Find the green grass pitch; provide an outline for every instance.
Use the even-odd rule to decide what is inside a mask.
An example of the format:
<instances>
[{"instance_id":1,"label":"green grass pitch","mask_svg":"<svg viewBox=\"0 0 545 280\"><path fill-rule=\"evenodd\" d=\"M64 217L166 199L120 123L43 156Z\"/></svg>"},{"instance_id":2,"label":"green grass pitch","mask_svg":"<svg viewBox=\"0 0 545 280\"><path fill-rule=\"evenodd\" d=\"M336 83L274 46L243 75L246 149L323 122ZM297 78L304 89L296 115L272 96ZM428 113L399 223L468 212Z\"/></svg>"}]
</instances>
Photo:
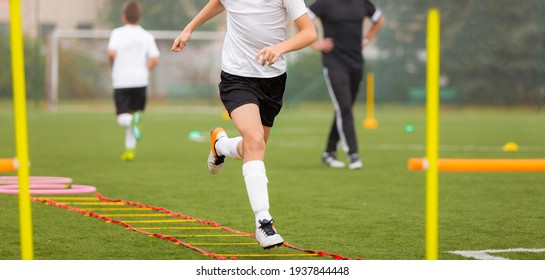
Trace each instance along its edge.
<instances>
[{"instance_id":1,"label":"green grass pitch","mask_svg":"<svg viewBox=\"0 0 545 280\"><path fill-rule=\"evenodd\" d=\"M375 113L380 126L373 130L363 129L364 108L357 107L357 129L364 168L356 171L328 169L319 162L332 116L330 106L304 106L285 109L278 118L267 148L266 159L271 209L279 231L286 241L299 247L333 253L348 257L376 260L424 260L425 172L407 171L407 159L425 156L425 112L423 108L411 107L379 106ZM124 132L116 125L113 113L107 110L93 112L62 110L57 113L47 113L29 106L28 116L31 175L71 177L75 184L96 186L102 195L156 206L247 232L253 232L253 218L241 174L241 162L228 159L224 171L215 177L207 173L206 162L210 143L189 140L188 133L193 130L206 131L216 126L223 126L231 136L238 135L232 122L223 119L219 107L207 112L183 107L170 111L151 104L142 119L143 140L139 143L135 162L122 162L119 157L123 150ZM449 252L518 248L545 248L545 184L545 173L440 173L439 259L467 259ZM69 260L154 259L196 260L209 258L189 249L72 212L38 203L32 203L35 260ZM545 117L534 110L470 109L442 109L440 120L440 158L545 158ZM17 196L0 194L0 260L20 259ZM9 103L3 102L0 112L0 157L15 157L13 111ZM545 259L543 253L514 253L500 254L509 259ZM501 148L506 142L516 142L521 148L516 152L504 152ZM245 248L244 252L263 252L257 246ZM406 132L405 125L414 125L414 132ZM236 247L222 249L237 254ZM277 248L278 252L288 252L286 248Z\"/></svg>"}]
</instances>

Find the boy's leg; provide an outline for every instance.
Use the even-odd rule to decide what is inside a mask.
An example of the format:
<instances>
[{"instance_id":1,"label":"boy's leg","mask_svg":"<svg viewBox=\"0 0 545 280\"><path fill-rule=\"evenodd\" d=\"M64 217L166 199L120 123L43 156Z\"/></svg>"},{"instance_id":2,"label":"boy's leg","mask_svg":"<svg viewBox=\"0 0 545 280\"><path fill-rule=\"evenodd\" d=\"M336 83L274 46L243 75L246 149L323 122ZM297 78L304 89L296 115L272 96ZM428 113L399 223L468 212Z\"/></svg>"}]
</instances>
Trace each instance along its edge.
<instances>
[{"instance_id":1,"label":"boy's leg","mask_svg":"<svg viewBox=\"0 0 545 280\"><path fill-rule=\"evenodd\" d=\"M146 93L147 91L147 87L138 87L136 88L131 88L127 89L130 98L129 100L128 109L129 113L133 114L133 119L131 124L131 128L134 135L137 141L140 141L142 138L141 117L146 105L147 97Z\"/></svg>"},{"instance_id":2,"label":"boy's leg","mask_svg":"<svg viewBox=\"0 0 545 280\"><path fill-rule=\"evenodd\" d=\"M137 141L135 136L131 127L133 120L133 115L129 113L122 113L117 116L117 123L125 129L125 152L121 155L121 159L127 161L134 160L135 156L135 150Z\"/></svg>"},{"instance_id":3,"label":"boy's leg","mask_svg":"<svg viewBox=\"0 0 545 280\"><path fill-rule=\"evenodd\" d=\"M133 116L132 121L130 125L132 132L134 136L137 141L140 141L142 137L141 126L140 124L141 120L141 116L140 112L137 111L133 113Z\"/></svg>"},{"instance_id":4,"label":"boy's leg","mask_svg":"<svg viewBox=\"0 0 545 280\"><path fill-rule=\"evenodd\" d=\"M261 123L261 119L259 109L256 104L245 104L232 111L231 117L235 125L242 135L242 141L241 146L243 153L243 159L244 163L242 167L248 195L252 209L255 215L256 229L256 238L259 243L265 250L273 247L282 245L284 241L281 236L277 233L273 225L273 220L269 212L269 201L267 185L268 183L264 161L266 142L270 133L270 128L264 128Z\"/></svg>"},{"instance_id":5,"label":"boy's leg","mask_svg":"<svg viewBox=\"0 0 545 280\"><path fill-rule=\"evenodd\" d=\"M122 88L114 89L114 100L117 116L117 123L125 129L125 151L121 156L121 160L134 160L137 141L141 139L140 120L140 111L144 110L146 99L146 87L139 88Z\"/></svg>"}]
</instances>

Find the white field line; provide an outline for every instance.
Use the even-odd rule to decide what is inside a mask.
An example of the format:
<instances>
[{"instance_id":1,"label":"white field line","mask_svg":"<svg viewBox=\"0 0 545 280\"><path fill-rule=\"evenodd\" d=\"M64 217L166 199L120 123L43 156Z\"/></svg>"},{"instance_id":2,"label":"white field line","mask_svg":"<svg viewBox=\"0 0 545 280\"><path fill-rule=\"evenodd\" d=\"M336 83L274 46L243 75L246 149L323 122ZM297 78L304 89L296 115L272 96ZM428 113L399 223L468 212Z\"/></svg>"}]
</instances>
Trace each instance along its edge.
<instances>
[{"instance_id":1,"label":"white field line","mask_svg":"<svg viewBox=\"0 0 545 280\"><path fill-rule=\"evenodd\" d=\"M425 151L426 147L424 144L397 144L393 143L387 144L377 144L361 143L360 141L359 145L362 150L375 150L416 151ZM440 145L439 148L442 151L470 151L493 152L502 151L503 145L493 146L469 145ZM276 141L272 138L269 144L277 145L283 147L310 148L322 147L324 143L297 141ZM519 146L519 151L545 151L545 146Z\"/></svg>"},{"instance_id":2,"label":"white field line","mask_svg":"<svg viewBox=\"0 0 545 280\"><path fill-rule=\"evenodd\" d=\"M158 107L152 105L146 107L146 112L161 113L168 113L185 114L189 113L194 114L221 115L223 111L215 107L205 106L189 106L179 105L181 106L173 105L169 106L165 105L162 105ZM56 113L98 113L111 112L112 110L111 105L105 104L72 105L64 104L59 106Z\"/></svg>"},{"instance_id":3,"label":"white field line","mask_svg":"<svg viewBox=\"0 0 545 280\"><path fill-rule=\"evenodd\" d=\"M545 248L536 249L516 248L512 248L510 249L502 249L496 250L492 249L476 251L449 251L449 253L463 256L468 258L472 258L480 260L508 260L510 259L491 255L491 254L500 253L523 252L538 253L545 252Z\"/></svg>"}]
</instances>

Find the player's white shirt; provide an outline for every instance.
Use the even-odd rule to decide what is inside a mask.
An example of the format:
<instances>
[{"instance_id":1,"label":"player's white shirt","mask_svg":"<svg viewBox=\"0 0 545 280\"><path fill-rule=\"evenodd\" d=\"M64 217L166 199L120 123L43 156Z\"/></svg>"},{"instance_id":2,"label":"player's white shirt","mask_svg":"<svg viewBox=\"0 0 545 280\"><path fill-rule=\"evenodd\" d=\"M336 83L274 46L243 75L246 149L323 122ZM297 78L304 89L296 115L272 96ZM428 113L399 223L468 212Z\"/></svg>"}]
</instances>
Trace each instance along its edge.
<instances>
[{"instance_id":1,"label":"player's white shirt","mask_svg":"<svg viewBox=\"0 0 545 280\"><path fill-rule=\"evenodd\" d=\"M148 59L154 57L159 57L160 54L153 35L138 25L133 25L127 24L112 31L107 49L115 50L115 57L112 70L112 74L113 88L124 88L143 87L148 85L149 81Z\"/></svg>"},{"instance_id":2,"label":"player's white shirt","mask_svg":"<svg viewBox=\"0 0 545 280\"><path fill-rule=\"evenodd\" d=\"M267 78L279 76L286 71L286 60L283 55L279 60L272 65L267 64L263 66L260 61L255 61L255 56L262 48L280 43L286 39L286 34L288 19L294 20L307 13L307 9L303 0L220 0L227 12L227 31L222 52L222 70L230 74L248 77L260 77Z\"/></svg>"}]
</instances>

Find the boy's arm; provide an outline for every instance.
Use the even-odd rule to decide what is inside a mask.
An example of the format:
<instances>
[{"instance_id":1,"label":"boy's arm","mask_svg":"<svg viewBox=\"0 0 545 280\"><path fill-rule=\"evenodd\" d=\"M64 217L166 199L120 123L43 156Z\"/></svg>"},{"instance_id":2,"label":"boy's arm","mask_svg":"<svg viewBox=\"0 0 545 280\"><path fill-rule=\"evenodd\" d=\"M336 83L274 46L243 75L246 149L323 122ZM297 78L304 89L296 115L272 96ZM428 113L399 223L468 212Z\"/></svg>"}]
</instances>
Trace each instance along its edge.
<instances>
[{"instance_id":1,"label":"boy's arm","mask_svg":"<svg viewBox=\"0 0 545 280\"><path fill-rule=\"evenodd\" d=\"M150 71L153 70L153 69L157 63L159 59L159 57L157 56L155 57L153 57L149 58L148 63L148 68Z\"/></svg>"},{"instance_id":2,"label":"boy's arm","mask_svg":"<svg viewBox=\"0 0 545 280\"><path fill-rule=\"evenodd\" d=\"M205 6L189 24L184 28L182 32L175 40L171 48L172 51L176 52L180 52L185 46L189 40L191 35L193 31L201 25L225 10L224 6L221 4L220 0L210 0Z\"/></svg>"},{"instance_id":3,"label":"boy's arm","mask_svg":"<svg viewBox=\"0 0 545 280\"><path fill-rule=\"evenodd\" d=\"M115 59L115 50L111 49L108 50L108 54L110 65L111 66L112 66Z\"/></svg>"},{"instance_id":4,"label":"boy's arm","mask_svg":"<svg viewBox=\"0 0 545 280\"><path fill-rule=\"evenodd\" d=\"M262 65L265 65L265 63L273 64L284 54L301 49L309 45L315 41L317 37L316 31L314 26L310 19L308 13L305 14L296 19L294 22L298 30L298 33L292 37L278 44L264 48L259 51L256 56L256 60L259 60L261 58Z\"/></svg>"}]
</instances>

